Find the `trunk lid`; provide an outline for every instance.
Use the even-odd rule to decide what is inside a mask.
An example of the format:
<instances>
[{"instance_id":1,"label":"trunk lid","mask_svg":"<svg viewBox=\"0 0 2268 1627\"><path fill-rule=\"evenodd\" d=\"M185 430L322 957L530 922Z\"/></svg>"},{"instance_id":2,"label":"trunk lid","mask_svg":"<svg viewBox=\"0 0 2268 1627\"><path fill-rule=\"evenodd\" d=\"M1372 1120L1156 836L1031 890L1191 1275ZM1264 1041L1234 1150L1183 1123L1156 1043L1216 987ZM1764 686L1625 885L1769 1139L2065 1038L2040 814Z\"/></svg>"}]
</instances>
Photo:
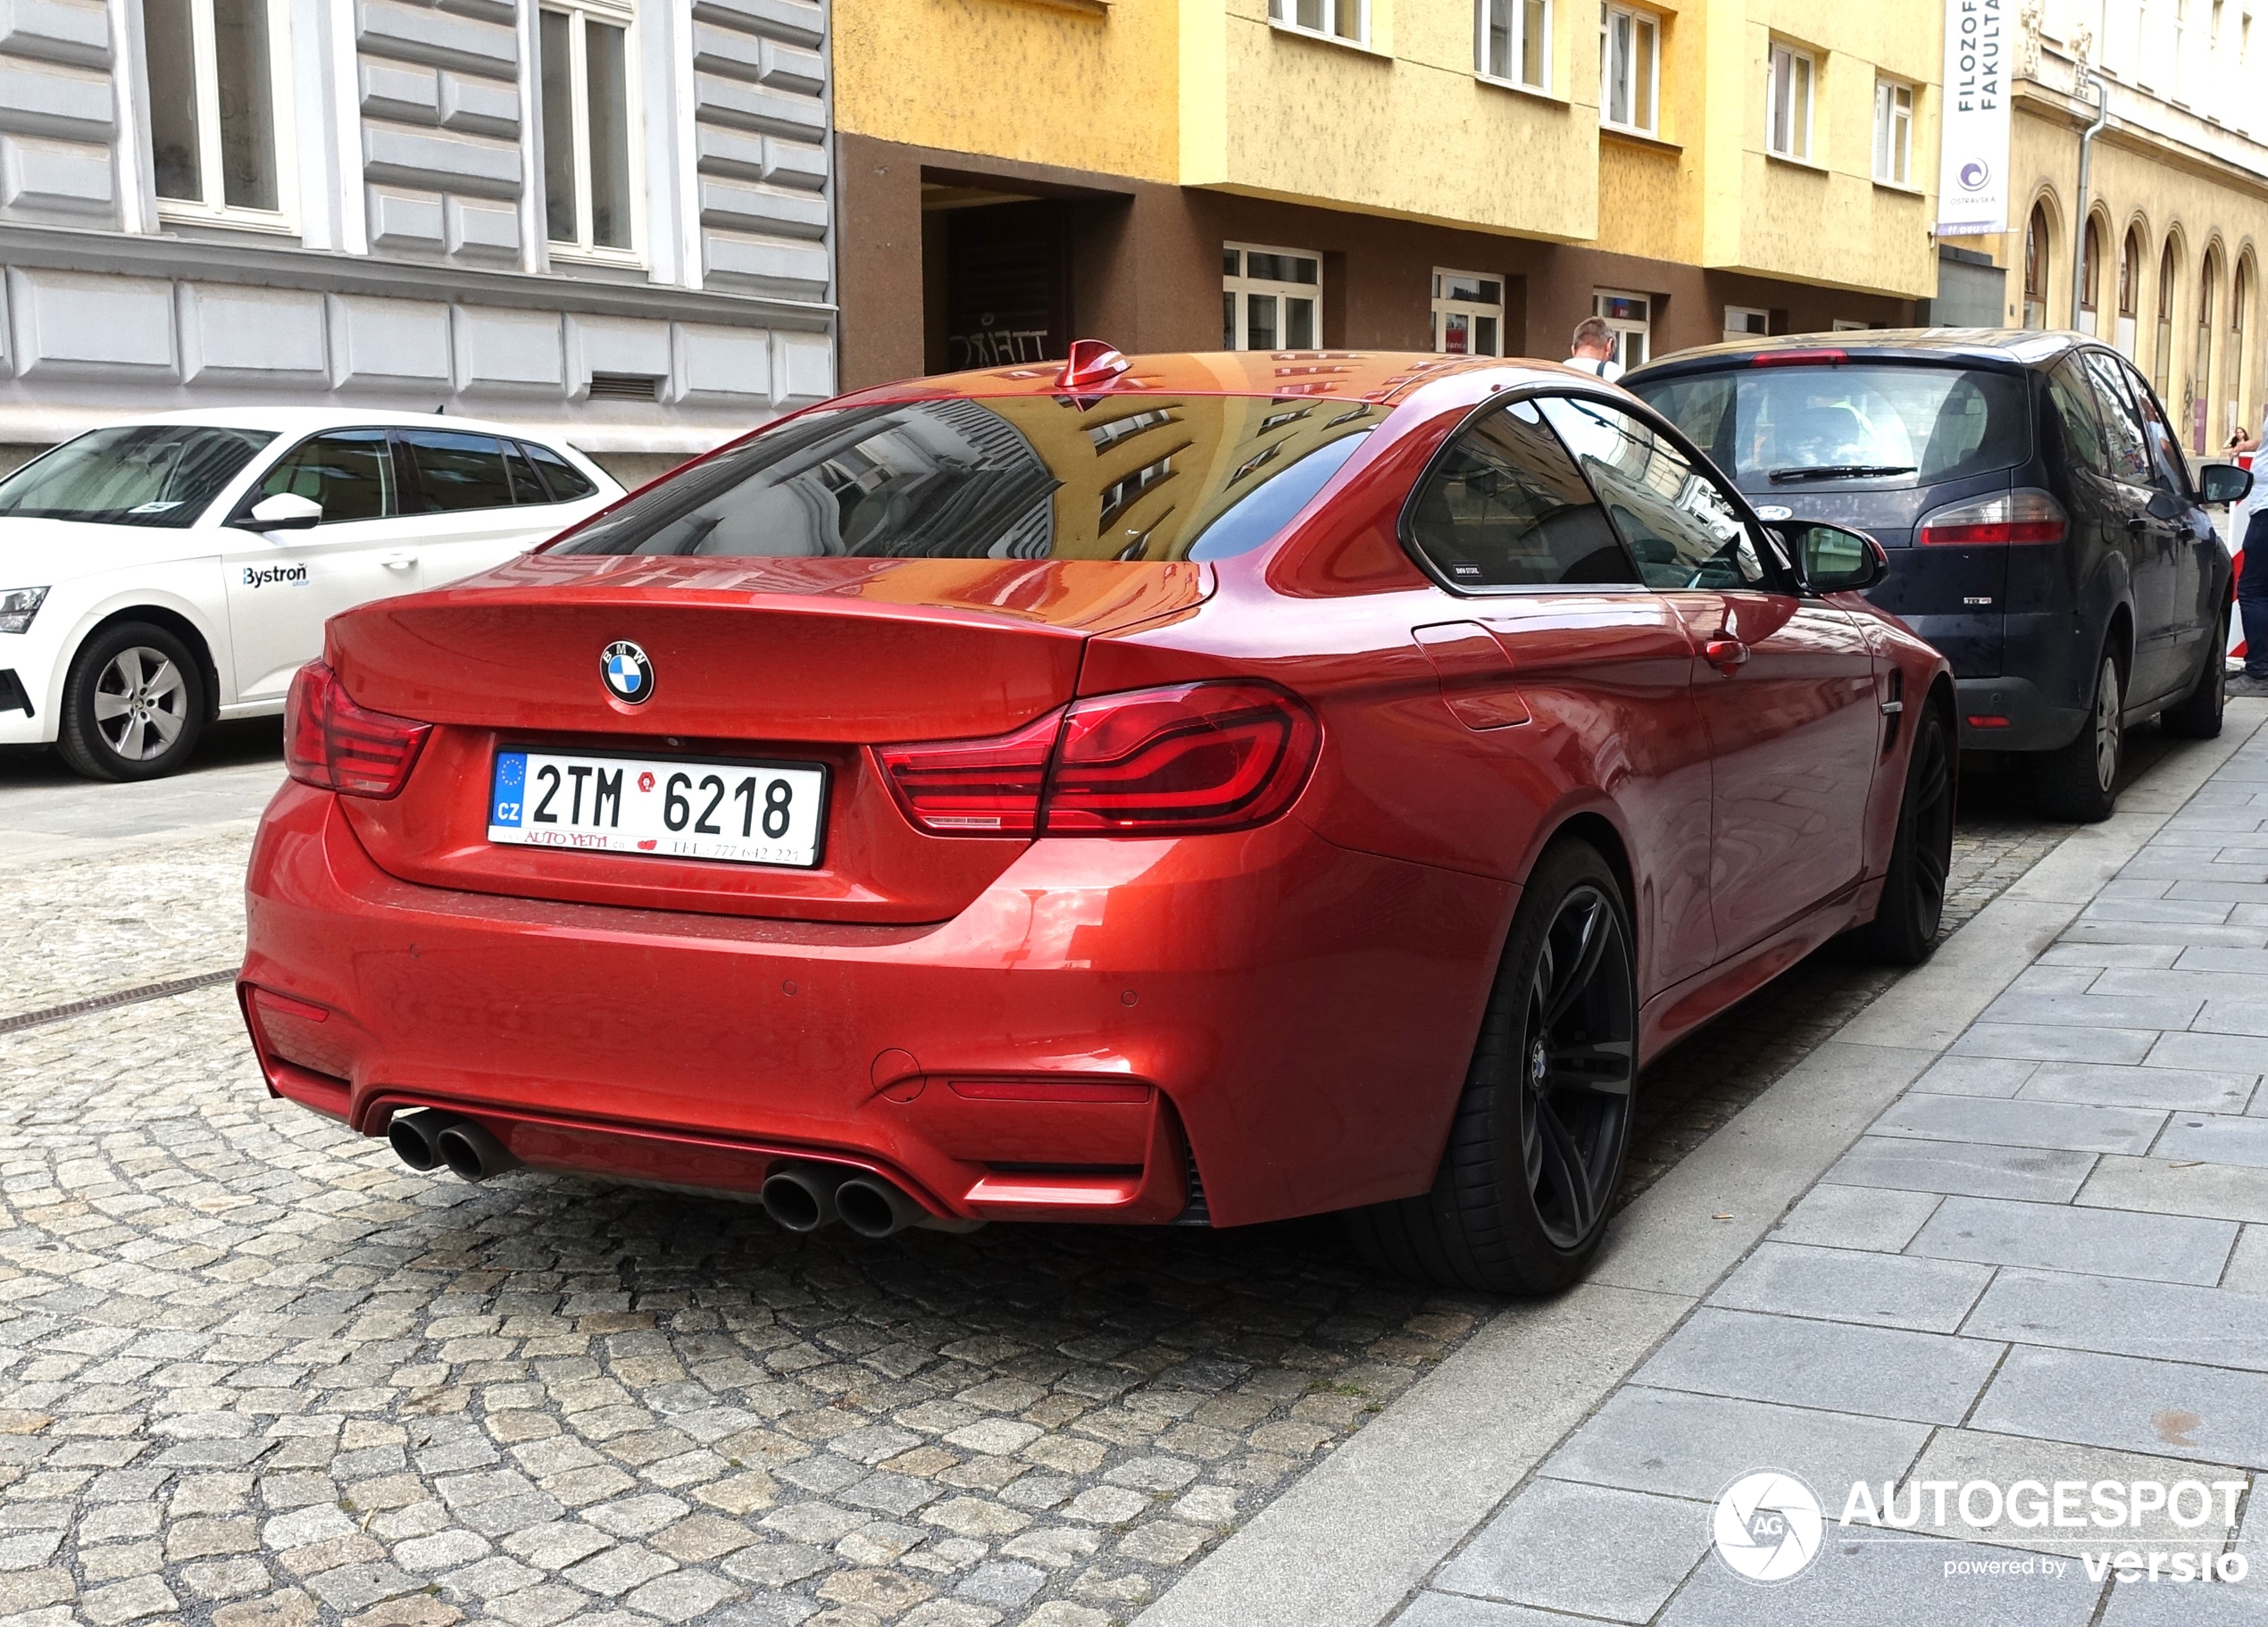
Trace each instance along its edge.
<instances>
[{"instance_id":1,"label":"trunk lid","mask_svg":"<svg viewBox=\"0 0 2268 1627\"><path fill-rule=\"evenodd\" d=\"M566 901L813 921L913 923L949 920L1023 849L1025 839L925 836L907 822L875 771L870 745L1002 735L1071 699L1087 638L1193 610L1211 589L1203 564L946 559L722 559L534 555L452 588L373 604L332 621L326 657L357 705L437 725L403 794L390 801L346 797L346 814L376 864L398 878L429 885ZM804 869L491 843L486 834L491 763L500 747L627 753L647 758L747 759L824 765L830 779L819 867ZM614 700L601 680L601 653L620 639L642 646L654 672L650 701L634 706Z\"/></svg>"}]
</instances>

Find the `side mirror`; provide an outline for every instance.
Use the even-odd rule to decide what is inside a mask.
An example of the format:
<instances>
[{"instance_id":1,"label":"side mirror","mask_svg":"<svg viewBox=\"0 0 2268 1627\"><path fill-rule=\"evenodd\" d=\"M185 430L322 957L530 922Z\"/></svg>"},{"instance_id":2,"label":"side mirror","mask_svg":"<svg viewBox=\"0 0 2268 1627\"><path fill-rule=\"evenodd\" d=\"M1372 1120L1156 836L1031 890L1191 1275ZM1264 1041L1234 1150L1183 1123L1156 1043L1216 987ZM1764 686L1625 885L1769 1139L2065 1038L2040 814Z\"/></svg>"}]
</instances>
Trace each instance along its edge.
<instances>
[{"instance_id":1,"label":"side mirror","mask_svg":"<svg viewBox=\"0 0 2268 1627\"><path fill-rule=\"evenodd\" d=\"M2211 505L2240 502L2251 492L2255 478L2252 471L2231 463L2207 463L2200 471L2201 503Z\"/></svg>"},{"instance_id":2,"label":"side mirror","mask_svg":"<svg viewBox=\"0 0 2268 1627\"><path fill-rule=\"evenodd\" d=\"M246 519L238 523L246 529L264 532L310 529L321 523L323 512L321 505L307 497L292 493L279 493L263 499L250 509Z\"/></svg>"},{"instance_id":3,"label":"side mirror","mask_svg":"<svg viewBox=\"0 0 2268 1627\"><path fill-rule=\"evenodd\" d=\"M1880 584L1887 576L1890 566L1887 552L1879 541L1865 533L1831 524L1791 521L1775 528L1789 544L1805 587L1817 594L1863 591Z\"/></svg>"}]
</instances>

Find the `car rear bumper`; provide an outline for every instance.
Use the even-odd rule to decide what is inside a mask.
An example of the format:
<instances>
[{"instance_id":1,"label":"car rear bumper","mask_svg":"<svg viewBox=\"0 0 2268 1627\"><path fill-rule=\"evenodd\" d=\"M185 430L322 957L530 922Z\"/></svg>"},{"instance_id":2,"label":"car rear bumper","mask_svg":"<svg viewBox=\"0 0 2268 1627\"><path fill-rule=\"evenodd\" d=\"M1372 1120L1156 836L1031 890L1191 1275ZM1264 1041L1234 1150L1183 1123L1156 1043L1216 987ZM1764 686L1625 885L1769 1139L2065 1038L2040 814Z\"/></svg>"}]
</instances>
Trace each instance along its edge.
<instances>
[{"instance_id":1,"label":"car rear bumper","mask_svg":"<svg viewBox=\"0 0 2268 1627\"><path fill-rule=\"evenodd\" d=\"M1965 749L2030 752L2059 749L2074 738L2088 715L2085 706L2069 707L2052 705L2034 682L2023 677L1955 680L1960 744Z\"/></svg>"},{"instance_id":2,"label":"car rear bumper","mask_svg":"<svg viewBox=\"0 0 2268 1627\"><path fill-rule=\"evenodd\" d=\"M450 891L398 881L372 864L329 794L288 783L267 811L249 868L246 1003L270 1089L379 1135L394 1108L425 1104L475 1117L525 1164L746 1193L783 1158L830 1159L884 1173L941 1217L1165 1222L1185 1213L1193 1157L1214 1222L1241 1223L1405 1196L1429 1185L1475 1036L1513 887L1334 847L1292 818L1238 836L1037 842L964 912L938 925L877 927L701 916Z\"/></svg>"}]
</instances>

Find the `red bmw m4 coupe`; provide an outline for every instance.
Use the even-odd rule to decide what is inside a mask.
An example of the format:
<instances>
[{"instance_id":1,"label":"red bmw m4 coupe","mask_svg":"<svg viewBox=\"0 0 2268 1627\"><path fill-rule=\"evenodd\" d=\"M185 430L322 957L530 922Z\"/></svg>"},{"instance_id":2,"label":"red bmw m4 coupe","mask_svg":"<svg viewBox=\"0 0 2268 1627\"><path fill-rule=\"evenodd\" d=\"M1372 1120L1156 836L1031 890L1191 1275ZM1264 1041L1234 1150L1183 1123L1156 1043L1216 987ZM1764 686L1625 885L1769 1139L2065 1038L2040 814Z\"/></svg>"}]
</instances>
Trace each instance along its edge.
<instances>
[{"instance_id":1,"label":"red bmw m4 coupe","mask_svg":"<svg viewBox=\"0 0 2268 1627\"><path fill-rule=\"evenodd\" d=\"M251 863L242 1005L270 1090L392 1143L409 1164L479 1179L516 1164L755 1197L789 1229L1044 1221L1235 1225L1341 1209L1373 1259L1447 1284L1541 1292L1578 1276L1605 1229L1643 1062L1838 934L1897 961L1927 954L1945 894L1953 807L1952 689L1945 661L1857 596L1886 566L1871 538L1783 514L1767 522L1659 415L1613 387L1547 364L1338 352L1125 357L1084 341L1069 362L901 383L834 400L731 443L485 577L343 613L291 692L287 782L266 812Z\"/></svg>"}]
</instances>

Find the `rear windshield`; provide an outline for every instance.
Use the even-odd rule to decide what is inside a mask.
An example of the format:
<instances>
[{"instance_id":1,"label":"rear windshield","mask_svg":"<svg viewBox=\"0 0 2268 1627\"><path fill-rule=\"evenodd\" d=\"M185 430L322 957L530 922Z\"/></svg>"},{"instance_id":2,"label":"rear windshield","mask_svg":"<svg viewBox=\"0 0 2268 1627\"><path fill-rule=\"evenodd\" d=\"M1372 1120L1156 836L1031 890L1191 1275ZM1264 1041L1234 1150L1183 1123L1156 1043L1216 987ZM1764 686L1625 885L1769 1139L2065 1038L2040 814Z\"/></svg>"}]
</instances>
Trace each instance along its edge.
<instances>
[{"instance_id":1,"label":"rear windshield","mask_svg":"<svg viewBox=\"0 0 2268 1627\"><path fill-rule=\"evenodd\" d=\"M1630 388L1665 414L1747 489L1789 488L1855 480L1933 482L1994 471L2026 461L2030 443L2027 395L2021 375L1946 366L1882 364L1748 367L1722 373L1637 380Z\"/></svg>"},{"instance_id":2,"label":"rear windshield","mask_svg":"<svg viewBox=\"0 0 2268 1627\"><path fill-rule=\"evenodd\" d=\"M96 430L55 448L0 481L0 515L179 529L189 527L272 435L268 431L179 425L143 425Z\"/></svg>"},{"instance_id":3,"label":"rear windshield","mask_svg":"<svg viewBox=\"0 0 2268 1627\"><path fill-rule=\"evenodd\" d=\"M1056 558L1159 562L1224 557L1269 541L1339 467L1388 409L1380 405L1302 397L1111 396L1100 397L962 398L821 410L763 432L646 489L554 546L554 553L751 557Z\"/></svg>"}]
</instances>

